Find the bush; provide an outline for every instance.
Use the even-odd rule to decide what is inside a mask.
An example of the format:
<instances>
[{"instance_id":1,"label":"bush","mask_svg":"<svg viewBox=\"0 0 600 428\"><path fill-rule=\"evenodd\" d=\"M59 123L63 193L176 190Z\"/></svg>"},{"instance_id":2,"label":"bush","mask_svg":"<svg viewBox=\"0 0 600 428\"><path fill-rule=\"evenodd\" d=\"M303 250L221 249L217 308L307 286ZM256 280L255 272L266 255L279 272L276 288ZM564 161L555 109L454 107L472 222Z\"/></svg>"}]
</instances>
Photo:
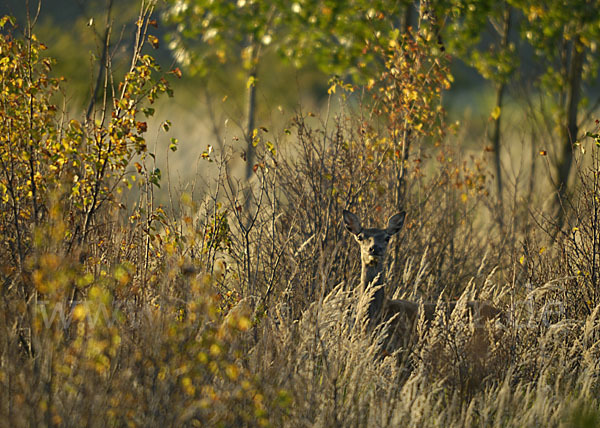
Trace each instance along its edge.
<instances>
[{"instance_id":1,"label":"bush","mask_svg":"<svg viewBox=\"0 0 600 428\"><path fill-rule=\"evenodd\" d=\"M514 242L522 241L523 253L508 246L489 215L488 169L481 157L462 155L445 123L440 94L450 81L446 60L426 40L409 36L385 47L369 46L385 68L362 91L339 80L331 80L330 103L339 101L338 115L298 114L280 136L259 128L252 134L257 156L250 182L237 181L228 166L234 149L203 153L203 162L215 162L217 173L201 197L183 191L169 209L153 203L162 178L145 143L150 106L160 93L171 94L165 75L150 55L142 54L150 8L141 18L131 68L103 107L83 120L63 119L54 103L64 83L51 76L52 60L43 57L43 46L32 36L23 40L11 36L11 19L2 18L0 78L0 237L2 296L0 308L0 418L11 426L89 425L314 426L540 426L587 426L598 421L599 309L597 275L597 148L592 147L592 161L579 169L579 188L565 206L573 222L553 246L541 228L525 232L513 231ZM452 315L440 310L429 324L420 319L411 338L393 336L393 322L372 326L366 316L373 289L358 293L359 255L341 223L341 210L349 208L374 225L403 208L409 213L405 230L391 242L385 285L385 295L421 302L459 300ZM503 310L501 320L483 325L465 315L468 300L484 299ZM128 205L125 190L137 183L137 202Z\"/></svg>"}]
</instances>

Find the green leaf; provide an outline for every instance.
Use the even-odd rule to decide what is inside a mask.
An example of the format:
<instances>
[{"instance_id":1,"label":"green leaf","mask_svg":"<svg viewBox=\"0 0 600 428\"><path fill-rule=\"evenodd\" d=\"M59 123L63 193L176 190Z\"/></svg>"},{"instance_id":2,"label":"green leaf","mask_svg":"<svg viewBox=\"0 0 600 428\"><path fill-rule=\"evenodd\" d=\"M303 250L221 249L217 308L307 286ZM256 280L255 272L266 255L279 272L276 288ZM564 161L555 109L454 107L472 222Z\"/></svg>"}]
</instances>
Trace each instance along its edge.
<instances>
[{"instance_id":1,"label":"green leaf","mask_svg":"<svg viewBox=\"0 0 600 428\"><path fill-rule=\"evenodd\" d=\"M143 114L147 117L150 117L154 115L156 109L148 107L146 108L142 108L142 110Z\"/></svg>"},{"instance_id":2,"label":"green leaf","mask_svg":"<svg viewBox=\"0 0 600 428\"><path fill-rule=\"evenodd\" d=\"M161 179L161 171L158 167L151 172L151 173L149 177L149 182L159 188L160 188L160 184L159 182Z\"/></svg>"}]
</instances>

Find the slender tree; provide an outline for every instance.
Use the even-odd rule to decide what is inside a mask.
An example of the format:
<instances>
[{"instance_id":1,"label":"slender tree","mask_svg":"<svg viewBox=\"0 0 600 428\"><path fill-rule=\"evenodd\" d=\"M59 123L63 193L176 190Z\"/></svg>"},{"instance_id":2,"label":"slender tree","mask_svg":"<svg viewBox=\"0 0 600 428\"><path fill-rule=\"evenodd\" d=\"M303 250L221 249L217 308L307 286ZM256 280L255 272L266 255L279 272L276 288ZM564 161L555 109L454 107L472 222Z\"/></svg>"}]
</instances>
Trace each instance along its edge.
<instances>
[{"instance_id":1,"label":"slender tree","mask_svg":"<svg viewBox=\"0 0 600 428\"><path fill-rule=\"evenodd\" d=\"M556 128L560 130L559 140L560 144L554 156L556 167L556 194L555 201L558 230L563 226L565 213L561 202L568 192L568 182L572 167L573 147L580 135L579 125L583 119L581 109L583 104L589 101L582 91L583 87L597 79L598 71L596 45L600 35L600 9L596 1L584 0L565 2L557 0L546 1L532 0L513 0L509 2L524 15L521 26L522 37L532 46L535 61L542 72L536 80L539 91L552 108Z\"/></svg>"},{"instance_id":2,"label":"slender tree","mask_svg":"<svg viewBox=\"0 0 600 428\"><path fill-rule=\"evenodd\" d=\"M487 80L495 87L495 101L493 109L490 115L493 123L489 138L493 148L494 164L498 205L502 207L503 183L503 177L501 161L502 121L502 112L509 83L519 62L515 44L511 39L514 17L513 8L505 1L484 0L476 3L460 0L450 2L448 14L453 18L446 28L445 37L448 41L451 53L458 56L466 63L472 66ZM498 220L502 224L502 215L498 215Z\"/></svg>"},{"instance_id":3,"label":"slender tree","mask_svg":"<svg viewBox=\"0 0 600 428\"><path fill-rule=\"evenodd\" d=\"M398 35L393 30L407 24L411 2L404 0L390 3L385 1L347 0L342 1L322 0L313 2L276 0L268 2L249 0L230 1L226 0L168 0L169 7L164 15L167 21L177 27L172 33L170 46L178 60L192 74L202 77L216 73L228 73L233 69L242 70L247 90L245 96L245 120L242 128L246 141L247 168L246 175L248 179L253 171L253 139L255 135L257 111L257 87L262 79L267 79L277 75L278 69L261 70L262 60L270 53L278 53L282 61L300 67L309 62L327 74L344 76L361 74L372 59L365 47L366 40L375 38L387 40Z\"/></svg>"}]
</instances>

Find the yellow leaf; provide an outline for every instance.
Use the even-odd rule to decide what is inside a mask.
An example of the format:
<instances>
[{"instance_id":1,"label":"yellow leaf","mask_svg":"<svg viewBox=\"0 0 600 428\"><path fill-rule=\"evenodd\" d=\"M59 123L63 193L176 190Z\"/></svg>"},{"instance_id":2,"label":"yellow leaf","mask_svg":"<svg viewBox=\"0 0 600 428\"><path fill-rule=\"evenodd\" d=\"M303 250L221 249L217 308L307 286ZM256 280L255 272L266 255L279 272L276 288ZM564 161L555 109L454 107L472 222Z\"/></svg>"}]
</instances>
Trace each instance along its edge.
<instances>
[{"instance_id":1,"label":"yellow leaf","mask_svg":"<svg viewBox=\"0 0 600 428\"><path fill-rule=\"evenodd\" d=\"M500 116L501 112L501 108L498 106L497 105L491 113L491 116L493 120L498 120L498 119Z\"/></svg>"},{"instance_id":2,"label":"yellow leaf","mask_svg":"<svg viewBox=\"0 0 600 428\"><path fill-rule=\"evenodd\" d=\"M214 343L209 347L210 352L213 356L217 356L221 354L221 348L218 344Z\"/></svg>"},{"instance_id":3,"label":"yellow leaf","mask_svg":"<svg viewBox=\"0 0 600 428\"><path fill-rule=\"evenodd\" d=\"M330 96L331 94L336 92L336 85L335 83L333 84L329 87L328 91L327 91Z\"/></svg>"},{"instance_id":4,"label":"yellow leaf","mask_svg":"<svg viewBox=\"0 0 600 428\"><path fill-rule=\"evenodd\" d=\"M244 331L248 330L251 326L251 321L246 317L241 317L238 321L238 328L243 331Z\"/></svg>"},{"instance_id":5,"label":"yellow leaf","mask_svg":"<svg viewBox=\"0 0 600 428\"><path fill-rule=\"evenodd\" d=\"M188 395L194 395L195 391L195 388L192 382L191 378L186 376L182 379L181 383L184 390Z\"/></svg>"},{"instance_id":6,"label":"yellow leaf","mask_svg":"<svg viewBox=\"0 0 600 428\"><path fill-rule=\"evenodd\" d=\"M522 255L519 260L519 262L522 266L524 263L524 255Z\"/></svg>"},{"instance_id":7,"label":"yellow leaf","mask_svg":"<svg viewBox=\"0 0 600 428\"><path fill-rule=\"evenodd\" d=\"M237 379L239 375L239 371L238 367L234 364L231 364L226 367L225 371L227 375L231 380L235 380Z\"/></svg>"},{"instance_id":8,"label":"yellow leaf","mask_svg":"<svg viewBox=\"0 0 600 428\"><path fill-rule=\"evenodd\" d=\"M87 312L85 306L81 304L78 304L73 310L72 315L75 320L81 321L86 318Z\"/></svg>"},{"instance_id":9,"label":"yellow leaf","mask_svg":"<svg viewBox=\"0 0 600 428\"><path fill-rule=\"evenodd\" d=\"M155 50L156 49L159 47L159 42L158 38L152 35L148 35L148 40Z\"/></svg>"}]
</instances>

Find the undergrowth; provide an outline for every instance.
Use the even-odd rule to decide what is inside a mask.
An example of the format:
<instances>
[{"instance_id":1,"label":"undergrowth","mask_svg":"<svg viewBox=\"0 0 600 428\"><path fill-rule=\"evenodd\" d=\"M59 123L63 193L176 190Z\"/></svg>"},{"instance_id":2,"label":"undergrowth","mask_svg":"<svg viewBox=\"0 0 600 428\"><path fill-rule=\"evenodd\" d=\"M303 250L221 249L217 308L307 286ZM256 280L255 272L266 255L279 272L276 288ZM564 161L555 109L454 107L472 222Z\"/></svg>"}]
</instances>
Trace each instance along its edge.
<instances>
[{"instance_id":1,"label":"undergrowth","mask_svg":"<svg viewBox=\"0 0 600 428\"><path fill-rule=\"evenodd\" d=\"M10 19L3 17L0 39L0 250L1 254L0 353L0 419L2 426L157 426L518 426L598 426L600 313L598 192L599 158L596 146L579 156L576 189L565 205L569 225L552 240L544 227L552 223L530 206L534 222L505 221L513 229L504 229L489 212L498 209L489 192L489 171L483 158L465 156L452 143L451 130L445 124L440 95L449 84L446 58L432 57L426 40L407 37L395 45L378 49L385 71L359 95L351 85L340 86L340 113L329 115L298 114L279 137L259 128L253 136L257 157L251 182L239 181L228 167L234 149L204 153L201 162L215 162L218 170L200 194L173 191L169 207L155 204L161 176L146 145L147 119L156 96L170 91L165 73L143 49L152 8L142 10L131 68L119 84L107 79L104 102L93 115L77 121L54 104L64 82L51 77L52 61L42 55L44 47L31 33L23 39L12 36ZM341 210L351 208L375 225L402 208L408 212L407 228L391 244L385 294L420 302L458 300L457 310L448 317L441 312L429 326L421 320L412 337L393 345L390 324L371 326L366 313L373 290L360 294L356 289L360 267L358 251L341 224ZM483 299L503 310L503 319L481 326L460 312L467 300ZM127 203L126 188L137 189L138 201Z\"/></svg>"}]
</instances>

